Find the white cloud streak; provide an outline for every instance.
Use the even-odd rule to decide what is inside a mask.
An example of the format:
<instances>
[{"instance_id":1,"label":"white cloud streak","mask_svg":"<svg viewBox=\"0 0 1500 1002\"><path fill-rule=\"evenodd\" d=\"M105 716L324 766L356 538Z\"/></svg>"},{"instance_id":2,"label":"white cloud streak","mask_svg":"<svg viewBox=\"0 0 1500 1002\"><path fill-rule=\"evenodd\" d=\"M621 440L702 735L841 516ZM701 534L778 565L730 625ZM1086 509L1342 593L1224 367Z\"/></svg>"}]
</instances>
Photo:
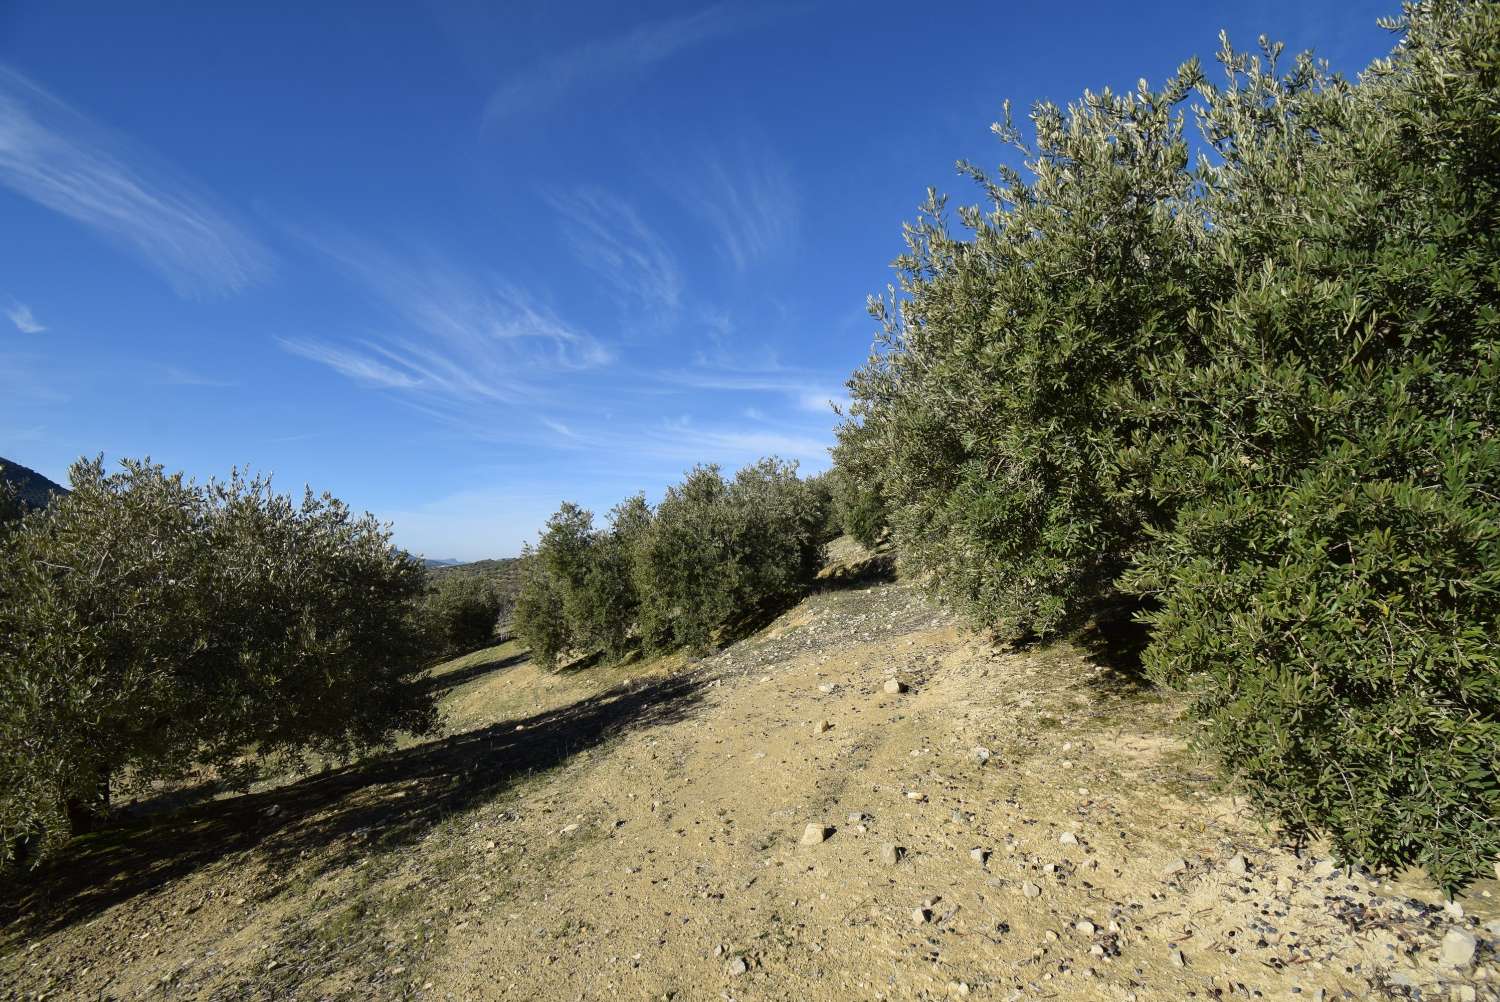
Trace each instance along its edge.
<instances>
[{"instance_id":1,"label":"white cloud streak","mask_svg":"<svg viewBox=\"0 0 1500 1002\"><path fill-rule=\"evenodd\" d=\"M518 401L536 398L544 379L559 373L589 370L608 364L613 358L607 347L591 336L572 327L517 288L499 279L484 279L438 259L416 266L353 240L327 240L303 236L390 308L390 325L402 329L401 335L341 342L286 336L277 339L287 351L324 365L367 387L417 393L440 405L482 401Z\"/></svg>"},{"instance_id":2,"label":"white cloud streak","mask_svg":"<svg viewBox=\"0 0 1500 1002\"><path fill-rule=\"evenodd\" d=\"M641 217L632 206L598 189L581 189L569 194L550 194L547 201L567 220L566 237L576 256L621 291L637 299L649 309L662 313L674 313L680 306L683 281L675 258L661 237Z\"/></svg>"},{"instance_id":3,"label":"white cloud streak","mask_svg":"<svg viewBox=\"0 0 1500 1002\"><path fill-rule=\"evenodd\" d=\"M25 304L18 302L6 310L6 315L19 332L29 335L40 333L47 329L44 325L37 321L31 309Z\"/></svg>"},{"instance_id":4,"label":"white cloud streak","mask_svg":"<svg viewBox=\"0 0 1500 1002\"><path fill-rule=\"evenodd\" d=\"M720 154L705 154L698 169L690 175L676 175L667 187L694 214L707 224L718 236L720 252L740 273L788 246L795 239L800 212L797 191L785 166L766 151L746 148L733 160Z\"/></svg>"},{"instance_id":5,"label":"white cloud streak","mask_svg":"<svg viewBox=\"0 0 1500 1002\"><path fill-rule=\"evenodd\" d=\"M795 370L770 369L765 371L733 372L693 370L666 371L660 374L659 379L670 384L694 389L755 393L778 393L790 397L801 410L824 414L831 413L830 404L847 407L849 397L841 390L832 388L809 375Z\"/></svg>"},{"instance_id":6,"label":"white cloud streak","mask_svg":"<svg viewBox=\"0 0 1500 1002\"><path fill-rule=\"evenodd\" d=\"M130 251L163 276L183 296L241 291L270 268L271 255L188 181L95 124L17 72L0 65L0 185L84 225Z\"/></svg>"},{"instance_id":7,"label":"white cloud streak","mask_svg":"<svg viewBox=\"0 0 1500 1002\"><path fill-rule=\"evenodd\" d=\"M574 92L633 78L679 52L734 33L764 18L764 13L748 12L720 4L692 13L643 23L615 37L593 40L540 61L496 89L486 104L481 125L487 128L522 115L542 113L562 102Z\"/></svg>"}]
</instances>

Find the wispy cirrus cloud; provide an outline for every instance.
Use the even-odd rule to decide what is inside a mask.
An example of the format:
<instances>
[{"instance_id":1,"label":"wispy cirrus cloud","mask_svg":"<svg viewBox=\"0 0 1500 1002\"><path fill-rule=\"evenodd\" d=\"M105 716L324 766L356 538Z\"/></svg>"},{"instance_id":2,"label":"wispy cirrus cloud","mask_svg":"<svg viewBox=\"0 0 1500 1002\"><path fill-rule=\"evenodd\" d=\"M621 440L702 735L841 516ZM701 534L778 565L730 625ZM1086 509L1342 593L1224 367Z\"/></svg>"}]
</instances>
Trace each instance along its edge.
<instances>
[{"instance_id":1,"label":"wispy cirrus cloud","mask_svg":"<svg viewBox=\"0 0 1500 1002\"><path fill-rule=\"evenodd\" d=\"M804 412L828 414L832 406L847 407L848 395L832 380L821 380L807 371L777 368L756 371L727 371L720 369L681 369L662 372L658 378L667 383L692 389L750 393L771 393L784 395Z\"/></svg>"},{"instance_id":2,"label":"wispy cirrus cloud","mask_svg":"<svg viewBox=\"0 0 1500 1002\"><path fill-rule=\"evenodd\" d=\"M800 215L798 192L784 163L764 148L745 145L733 157L716 151L701 155L697 168L689 173L673 173L665 187L717 234L721 254L741 273L789 245L795 239Z\"/></svg>"},{"instance_id":3,"label":"wispy cirrus cloud","mask_svg":"<svg viewBox=\"0 0 1500 1002\"><path fill-rule=\"evenodd\" d=\"M336 340L283 336L277 339L285 350L326 366L360 384L379 389L410 391L439 407L482 401L519 401L537 397L545 380L561 373L589 370L608 364L614 356L602 342L573 327L518 288L496 277L484 276L432 256L418 263L395 257L368 244L348 238L323 238L300 234L388 309L386 327L400 333Z\"/></svg>"},{"instance_id":4,"label":"wispy cirrus cloud","mask_svg":"<svg viewBox=\"0 0 1500 1002\"><path fill-rule=\"evenodd\" d=\"M566 219L566 238L579 260L600 274L620 291L638 300L649 309L662 313L675 312L681 304L683 281L676 259L661 237L630 204L597 188L583 188L570 193L550 193L547 201Z\"/></svg>"},{"instance_id":5,"label":"wispy cirrus cloud","mask_svg":"<svg viewBox=\"0 0 1500 1002\"><path fill-rule=\"evenodd\" d=\"M232 221L228 213L184 177L99 126L17 72L0 65L0 184L88 227L138 256L183 295L235 292L247 286L269 269L271 254Z\"/></svg>"},{"instance_id":6,"label":"wispy cirrus cloud","mask_svg":"<svg viewBox=\"0 0 1500 1002\"><path fill-rule=\"evenodd\" d=\"M30 307L23 303L15 302L10 308L6 309L6 316L20 333L31 335L44 332L47 328L36 319Z\"/></svg>"},{"instance_id":7,"label":"wispy cirrus cloud","mask_svg":"<svg viewBox=\"0 0 1500 1002\"><path fill-rule=\"evenodd\" d=\"M596 88L636 77L678 52L730 35L766 19L767 9L751 10L719 4L692 13L646 22L615 36L592 40L541 60L496 88L484 108L482 126L487 128L521 115L542 113L560 103L575 91Z\"/></svg>"}]
</instances>

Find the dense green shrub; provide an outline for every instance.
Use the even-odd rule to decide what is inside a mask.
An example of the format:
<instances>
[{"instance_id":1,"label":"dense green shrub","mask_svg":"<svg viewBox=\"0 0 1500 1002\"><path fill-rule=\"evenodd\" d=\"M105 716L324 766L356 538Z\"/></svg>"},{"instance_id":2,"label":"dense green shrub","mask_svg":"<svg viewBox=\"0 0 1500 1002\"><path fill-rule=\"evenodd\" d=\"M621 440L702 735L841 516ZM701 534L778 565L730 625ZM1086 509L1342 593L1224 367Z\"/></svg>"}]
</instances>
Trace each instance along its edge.
<instances>
[{"instance_id":1,"label":"dense green shrub","mask_svg":"<svg viewBox=\"0 0 1500 1002\"><path fill-rule=\"evenodd\" d=\"M824 477L829 489L829 517L838 534L847 534L868 549L874 550L880 545L886 533L890 520L882 489L881 473L883 468L874 461L880 457L865 447L866 426L849 422L842 427L839 441L834 450L835 466Z\"/></svg>"},{"instance_id":2,"label":"dense green shrub","mask_svg":"<svg viewBox=\"0 0 1500 1002\"><path fill-rule=\"evenodd\" d=\"M815 492L796 476L796 465L767 458L740 471L733 482L725 482L716 466L696 467L678 484L669 488L651 523L633 550L634 577L640 600L640 634L647 647L659 650L683 646L699 651L712 645L716 636L800 594L816 575L821 554L821 526L826 516Z\"/></svg>"},{"instance_id":3,"label":"dense green shrub","mask_svg":"<svg viewBox=\"0 0 1500 1002\"><path fill-rule=\"evenodd\" d=\"M512 618L512 628L517 638L529 648L532 658L544 668L555 668L562 653L571 646L561 587L535 549L528 545L524 547L520 560L520 582Z\"/></svg>"},{"instance_id":4,"label":"dense green shrub","mask_svg":"<svg viewBox=\"0 0 1500 1002\"><path fill-rule=\"evenodd\" d=\"M1438 2L1408 7L1395 53L1350 84L1303 56L1283 72L1275 46L1254 59L1223 48L1226 83L1213 86L1191 62L1160 92L1090 95L1067 110L1038 106L1028 176L1002 168L996 183L975 171L992 208L959 210L968 235L949 234L942 199L931 195L898 263L902 289L874 307L885 328L870 361L851 380L854 404L836 456L841 474L884 497L902 556L977 620L1008 633L1068 628L1114 592L1143 597L1152 638L1145 661L1157 679L1193 690L1203 738L1239 786L1297 832L1328 832L1344 857L1392 867L1416 862L1449 888L1481 873L1500 852L1500 675L1494 639L1500 596L1500 465L1495 388L1500 385L1500 218L1500 4ZM1180 110L1191 91L1205 155L1191 164Z\"/></svg>"},{"instance_id":5,"label":"dense green shrub","mask_svg":"<svg viewBox=\"0 0 1500 1002\"><path fill-rule=\"evenodd\" d=\"M1306 61L1278 79L1273 67L1224 54L1235 74L1212 98L1206 128L1224 161L1206 172L1216 253L1235 262L1236 282L1198 321L1208 353L1159 355L1124 406L1142 429L1125 461L1150 466L1154 494L1176 517L1159 528L1126 583L1158 599L1146 661L1158 678L1194 690L1207 739L1240 786L1298 831L1327 830L1345 857L1392 866L1419 864L1446 887L1462 885L1500 857L1500 675L1496 641L1500 590L1500 185L1500 5L1448 3L1413 9L1401 47L1353 87L1331 80Z\"/></svg>"},{"instance_id":6,"label":"dense green shrub","mask_svg":"<svg viewBox=\"0 0 1500 1002\"><path fill-rule=\"evenodd\" d=\"M568 501L547 522L535 552L560 595L567 634L573 646L601 650L615 659L625 652L639 605L631 570L631 549L637 536L650 524L650 510L639 495L621 504L611 514L611 528L602 532L594 529L592 513Z\"/></svg>"},{"instance_id":7,"label":"dense green shrub","mask_svg":"<svg viewBox=\"0 0 1500 1002\"><path fill-rule=\"evenodd\" d=\"M640 634L647 648L665 650L680 646L702 649L710 645L715 628L729 620L734 611L733 529L727 487L717 467L697 467L690 471L681 483L669 487L648 529L637 542L632 568L640 603Z\"/></svg>"},{"instance_id":8,"label":"dense green shrub","mask_svg":"<svg viewBox=\"0 0 1500 1002\"><path fill-rule=\"evenodd\" d=\"M430 696L412 682L425 651L413 603L424 587L424 571L415 560L391 547L389 532L371 517L355 518L339 500L307 494L301 502L272 493L268 480L240 478L198 485L146 463L127 462L112 476L97 461L74 464L71 493L24 517L0 548L0 764L0 854L20 848L42 857L65 841L74 822L104 810L110 782L127 770L137 780L177 776L194 762L216 768L225 779L245 781L247 751L264 759L315 753L342 757L389 742L397 731L428 733L437 722Z\"/></svg>"},{"instance_id":9,"label":"dense green shrub","mask_svg":"<svg viewBox=\"0 0 1500 1002\"><path fill-rule=\"evenodd\" d=\"M816 531L820 543L826 543L842 535L846 532L834 501L834 474L832 470L810 477L804 478L803 482L809 493L810 502L819 514L820 520Z\"/></svg>"},{"instance_id":10,"label":"dense green shrub","mask_svg":"<svg viewBox=\"0 0 1500 1002\"><path fill-rule=\"evenodd\" d=\"M500 617L505 610L499 590L488 579L477 576L443 575L432 580L422 600L421 611L431 635L435 654L450 655L473 650L493 642Z\"/></svg>"},{"instance_id":11,"label":"dense green shrub","mask_svg":"<svg viewBox=\"0 0 1500 1002\"><path fill-rule=\"evenodd\" d=\"M1032 111L1035 145L1025 144L1007 116L996 132L1024 155L1032 177L1002 166L995 181L968 165L991 205L959 209L968 237L951 234L944 199L931 191L918 222L905 230L908 252L896 261L901 293L870 304L884 330L869 361L851 380L851 419L841 428L837 468L847 477L853 523L870 542L882 500L903 562L976 620L1011 633L1055 631L1075 623L1108 592L1150 517L1149 498L1118 486L1107 456L1127 432L1106 405L1108 393L1144 356L1179 338L1200 287L1198 246L1205 240L1180 107L1201 74L1191 62L1160 92L1089 94L1066 111L1046 103Z\"/></svg>"}]
</instances>

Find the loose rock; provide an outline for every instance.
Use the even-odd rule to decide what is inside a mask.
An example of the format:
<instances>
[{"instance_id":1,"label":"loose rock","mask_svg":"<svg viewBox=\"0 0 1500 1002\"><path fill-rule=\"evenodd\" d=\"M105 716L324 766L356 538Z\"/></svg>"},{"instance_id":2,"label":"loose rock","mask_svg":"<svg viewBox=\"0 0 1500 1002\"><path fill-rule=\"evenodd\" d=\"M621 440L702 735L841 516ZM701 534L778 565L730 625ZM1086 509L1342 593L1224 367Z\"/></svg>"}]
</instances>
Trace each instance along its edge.
<instances>
[{"instance_id":1,"label":"loose rock","mask_svg":"<svg viewBox=\"0 0 1500 1002\"><path fill-rule=\"evenodd\" d=\"M1455 928L1448 931L1442 941L1439 958L1443 966L1459 969L1466 969L1473 963L1477 946L1477 941L1474 935L1465 930Z\"/></svg>"},{"instance_id":2,"label":"loose rock","mask_svg":"<svg viewBox=\"0 0 1500 1002\"><path fill-rule=\"evenodd\" d=\"M885 693L890 694L899 694L907 691L907 686L899 680L893 678L886 681L883 687Z\"/></svg>"},{"instance_id":3,"label":"loose rock","mask_svg":"<svg viewBox=\"0 0 1500 1002\"><path fill-rule=\"evenodd\" d=\"M905 849L892 843L887 843L881 846L881 861L887 865L893 866L899 863L906 853Z\"/></svg>"},{"instance_id":4,"label":"loose rock","mask_svg":"<svg viewBox=\"0 0 1500 1002\"><path fill-rule=\"evenodd\" d=\"M800 840L800 844L804 846L813 846L818 845L827 840L833 833L833 828L825 825L813 823L806 826Z\"/></svg>"},{"instance_id":5,"label":"loose rock","mask_svg":"<svg viewBox=\"0 0 1500 1002\"><path fill-rule=\"evenodd\" d=\"M1059 843L1065 845L1077 845L1078 843L1075 833L1064 831L1059 837Z\"/></svg>"},{"instance_id":6,"label":"loose rock","mask_svg":"<svg viewBox=\"0 0 1500 1002\"><path fill-rule=\"evenodd\" d=\"M1041 888L1036 884L1030 881L1022 882L1021 888L1023 895L1030 898L1039 897L1042 892Z\"/></svg>"}]
</instances>

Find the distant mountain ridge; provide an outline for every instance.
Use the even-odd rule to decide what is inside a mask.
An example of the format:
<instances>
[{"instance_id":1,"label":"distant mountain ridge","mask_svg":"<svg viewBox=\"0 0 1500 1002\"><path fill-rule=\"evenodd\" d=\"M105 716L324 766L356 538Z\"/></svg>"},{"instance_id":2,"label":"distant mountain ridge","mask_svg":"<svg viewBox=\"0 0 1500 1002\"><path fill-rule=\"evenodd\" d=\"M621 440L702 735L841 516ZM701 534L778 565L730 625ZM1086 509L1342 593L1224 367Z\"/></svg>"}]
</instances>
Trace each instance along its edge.
<instances>
[{"instance_id":1,"label":"distant mountain ridge","mask_svg":"<svg viewBox=\"0 0 1500 1002\"><path fill-rule=\"evenodd\" d=\"M30 468L0 456L0 478L15 486L20 500L28 508L41 508L47 505L52 494L66 495L70 491Z\"/></svg>"}]
</instances>

